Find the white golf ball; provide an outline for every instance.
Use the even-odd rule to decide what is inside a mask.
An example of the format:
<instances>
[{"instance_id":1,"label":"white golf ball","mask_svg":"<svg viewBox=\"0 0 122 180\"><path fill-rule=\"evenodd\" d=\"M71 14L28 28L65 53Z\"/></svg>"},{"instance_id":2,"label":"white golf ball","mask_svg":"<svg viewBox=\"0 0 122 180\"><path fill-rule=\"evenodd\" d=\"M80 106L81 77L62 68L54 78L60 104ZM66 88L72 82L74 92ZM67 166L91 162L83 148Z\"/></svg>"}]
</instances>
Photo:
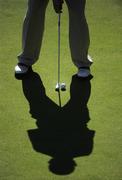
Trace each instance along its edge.
<instances>
[{"instance_id":1,"label":"white golf ball","mask_svg":"<svg viewBox=\"0 0 122 180\"><path fill-rule=\"evenodd\" d=\"M57 83L55 89L57 91L59 91L60 87L60 85L61 84Z\"/></svg>"},{"instance_id":2,"label":"white golf ball","mask_svg":"<svg viewBox=\"0 0 122 180\"><path fill-rule=\"evenodd\" d=\"M61 83L61 90L64 90L65 92L66 88L66 84L65 83Z\"/></svg>"}]
</instances>

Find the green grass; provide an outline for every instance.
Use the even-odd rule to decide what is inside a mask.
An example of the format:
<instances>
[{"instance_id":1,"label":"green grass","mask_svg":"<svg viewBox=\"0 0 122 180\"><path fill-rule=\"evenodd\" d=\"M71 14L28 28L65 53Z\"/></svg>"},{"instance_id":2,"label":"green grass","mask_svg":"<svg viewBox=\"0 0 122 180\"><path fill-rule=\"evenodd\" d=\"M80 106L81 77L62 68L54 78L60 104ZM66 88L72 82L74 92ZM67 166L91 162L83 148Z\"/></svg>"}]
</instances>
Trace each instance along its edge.
<instances>
[{"instance_id":1,"label":"green grass","mask_svg":"<svg viewBox=\"0 0 122 180\"><path fill-rule=\"evenodd\" d=\"M122 105L122 69L121 71L122 63L122 37L121 39L122 31L121 21L122 17L122 4L120 0L91 0L87 1L87 6L86 13L90 29L91 39L90 53L93 57L94 63L92 70L94 77L91 82L92 87L92 91L88 106L91 120L88 124L89 128L95 130L94 147L93 152L88 156L75 158L77 166L74 172L65 176L56 175L50 172L48 168L48 162L51 158L47 155L34 151L27 135L27 130L36 128L35 120L30 116L28 102L23 94L21 81L15 80L13 74L17 55L21 49L21 29L23 17L26 10L26 4L24 0L0 0L0 179L3 180L58 180L62 179L77 180L122 180L122 174L121 170L122 166L122 146L121 125L122 113L121 109ZM47 96L58 105L58 98L54 89L57 78L56 72L57 66L57 18L50 2L49 3L46 16L46 22L45 31L42 49L39 61L34 65L34 69L40 76L46 89ZM72 75L75 74L76 70L71 60L68 42L68 14L66 6L65 4L62 19L62 53L61 58L62 62L61 77L67 84L67 91L62 94L62 102L64 106L70 98L69 89Z\"/></svg>"}]
</instances>

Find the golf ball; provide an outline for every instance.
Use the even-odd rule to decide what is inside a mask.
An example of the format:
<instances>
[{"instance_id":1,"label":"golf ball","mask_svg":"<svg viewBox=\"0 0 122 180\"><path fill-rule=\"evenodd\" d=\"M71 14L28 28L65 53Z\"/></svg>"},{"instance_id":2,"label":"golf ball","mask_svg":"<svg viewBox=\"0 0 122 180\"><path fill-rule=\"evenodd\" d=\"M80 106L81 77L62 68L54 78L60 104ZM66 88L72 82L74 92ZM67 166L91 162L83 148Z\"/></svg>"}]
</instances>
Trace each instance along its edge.
<instances>
[{"instance_id":1,"label":"golf ball","mask_svg":"<svg viewBox=\"0 0 122 180\"><path fill-rule=\"evenodd\" d=\"M55 89L55 91L59 91L60 87L60 85L61 84L57 83Z\"/></svg>"},{"instance_id":2,"label":"golf ball","mask_svg":"<svg viewBox=\"0 0 122 180\"><path fill-rule=\"evenodd\" d=\"M66 84L65 83L61 83L61 90L64 91L66 90Z\"/></svg>"}]
</instances>

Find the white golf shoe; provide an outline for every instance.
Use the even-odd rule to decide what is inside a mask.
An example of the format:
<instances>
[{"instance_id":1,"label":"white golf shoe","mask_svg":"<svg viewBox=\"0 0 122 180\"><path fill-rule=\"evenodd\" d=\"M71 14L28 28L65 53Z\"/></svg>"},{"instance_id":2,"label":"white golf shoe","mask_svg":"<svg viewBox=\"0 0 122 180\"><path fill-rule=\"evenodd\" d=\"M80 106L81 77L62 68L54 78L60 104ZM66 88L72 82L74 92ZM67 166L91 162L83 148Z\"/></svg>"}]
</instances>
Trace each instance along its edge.
<instances>
[{"instance_id":1,"label":"white golf shoe","mask_svg":"<svg viewBox=\"0 0 122 180\"><path fill-rule=\"evenodd\" d=\"M28 72L29 68L30 67L26 65L21 63L18 63L15 67L15 74L20 75L26 74Z\"/></svg>"},{"instance_id":2,"label":"white golf shoe","mask_svg":"<svg viewBox=\"0 0 122 180\"><path fill-rule=\"evenodd\" d=\"M33 71L31 66L28 66L22 63L18 63L15 67L15 78L19 80L21 80L26 77Z\"/></svg>"},{"instance_id":3,"label":"white golf shoe","mask_svg":"<svg viewBox=\"0 0 122 180\"><path fill-rule=\"evenodd\" d=\"M83 78L88 78L86 77L90 76L90 68L88 67L82 67L78 69L77 76Z\"/></svg>"}]
</instances>

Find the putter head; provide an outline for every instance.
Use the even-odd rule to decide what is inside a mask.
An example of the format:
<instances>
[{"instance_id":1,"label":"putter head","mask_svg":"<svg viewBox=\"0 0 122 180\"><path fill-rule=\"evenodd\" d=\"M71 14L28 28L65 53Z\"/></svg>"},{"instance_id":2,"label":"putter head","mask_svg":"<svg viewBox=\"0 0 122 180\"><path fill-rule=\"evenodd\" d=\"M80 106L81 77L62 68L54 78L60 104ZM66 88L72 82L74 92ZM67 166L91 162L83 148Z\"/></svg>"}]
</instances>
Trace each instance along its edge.
<instances>
[{"instance_id":1,"label":"putter head","mask_svg":"<svg viewBox=\"0 0 122 180\"><path fill-rule=\"evenodd\" d=\"M59 92L60 88L60 84L58 82L55 87L55 91Z\"/></svg>"},{"instance_id":2,"label":"putter head","mask_svg":"<svg viewBox=\"0 0 122 180\"><path fill-rule=\"evenodd\" d=\"M66 84L65 83L61 83L60 87L62 91L66 91Z\"/></svg>"}]
</instances>

